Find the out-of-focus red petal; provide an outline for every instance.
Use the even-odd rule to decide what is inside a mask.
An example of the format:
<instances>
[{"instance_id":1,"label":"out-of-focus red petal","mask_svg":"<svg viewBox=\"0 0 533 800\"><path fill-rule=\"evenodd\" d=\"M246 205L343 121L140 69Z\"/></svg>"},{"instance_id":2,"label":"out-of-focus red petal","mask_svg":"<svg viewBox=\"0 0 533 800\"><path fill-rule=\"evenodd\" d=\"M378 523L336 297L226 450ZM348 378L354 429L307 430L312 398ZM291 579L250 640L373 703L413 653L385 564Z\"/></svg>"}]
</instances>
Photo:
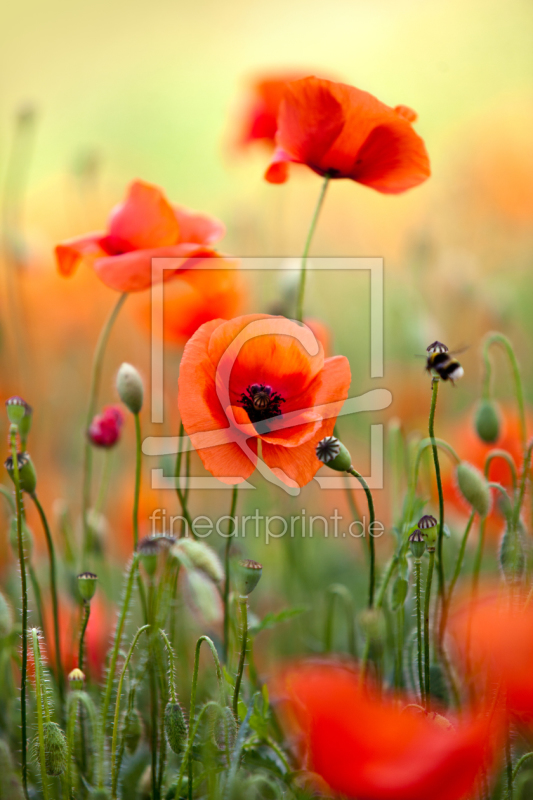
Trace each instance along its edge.
<instances>
[{"instance_id":1,"label":"out-of-focus red petal","mask_svg":"<svg viewBox=\"0 0 533 800\"><path fill-rule=\"evenodd\" d=\"M278 147L274 152L271 162L266 171L264 176L267 181L273 184L281 184L287 182L289 175L289 165L292 159L290 157L282 148Z\"/></svg>"},{"instance_id":2,"label":"out-of-focus red petal","mask_svg":"<svg viewBox=\"0 0 533 800\"><path fill-rule=\"evenodd\" d=\"M60 274L67 277L73 274L82 261L92 262L96 259L106 255L100 244L103 234L99 233L94 233L86 236L68 240L60 244L55 247L55 253L57 266Z\"/></svg>"},{"instance_id":3,"label":"out-of-focus red petal","mask_svg":"<svg viewBox=\"0 0 533 800\"><path fill-rule=\"evenodd\" d=\"M214 217L189 210L183 207L174 205L173 207L175 215L179 225L180 233L179 238L182 243L193 243L205 245L211 245L223 238L226 232L226 228L224 224Z\"/></svg>"},{"instance_id":4,"label":"out-of-focus red petal","mask_svg":"<svg viewBox=\"0 0 533 800\"><path fill-rule=\"evenodd\" d=\"M161 190L156 186L140 181L135 181L130 186L126 200L114 209L110 216L109 227L109 235L130 244L133 248L144 249L171 246L180 242L180 226L174 210Z\"/></svg>"},{"instance_id":5,"label":"out-of-focus red petal","mask_svg":"<svg viewBox=\"0 0 533 800\"><path fill-rule=\"evenodd\" d=\"M406 120L411 123L416 122L418 118L417 112L407 106L403 105L398 105L394 107L394 111L400 116Z\"/></svg>"}]
</instances>

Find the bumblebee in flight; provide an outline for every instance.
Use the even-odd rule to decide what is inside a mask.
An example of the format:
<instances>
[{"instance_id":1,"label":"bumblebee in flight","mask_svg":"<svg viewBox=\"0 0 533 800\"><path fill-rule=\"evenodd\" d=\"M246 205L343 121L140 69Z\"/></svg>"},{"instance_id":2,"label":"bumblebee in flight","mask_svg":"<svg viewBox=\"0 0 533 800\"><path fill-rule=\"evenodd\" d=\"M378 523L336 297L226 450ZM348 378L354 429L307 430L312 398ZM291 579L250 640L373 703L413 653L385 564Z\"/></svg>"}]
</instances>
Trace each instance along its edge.
<instances>
[{"instance_id":1,"label":"bumblebee in flight","mask_svg":"<svg viewBox=\"0 0 533 800\"><path fill-rule=\"evenodd\" d=\"M441 379L445 381L449 380L454 386L456 380L462 377L464 373L463 368L458 360L452 356L455 354L448 352L448 347L440 342L436 341L427 348L427 353L426 368L427 372L435 374Z\"/></svg>"}]
</instances>

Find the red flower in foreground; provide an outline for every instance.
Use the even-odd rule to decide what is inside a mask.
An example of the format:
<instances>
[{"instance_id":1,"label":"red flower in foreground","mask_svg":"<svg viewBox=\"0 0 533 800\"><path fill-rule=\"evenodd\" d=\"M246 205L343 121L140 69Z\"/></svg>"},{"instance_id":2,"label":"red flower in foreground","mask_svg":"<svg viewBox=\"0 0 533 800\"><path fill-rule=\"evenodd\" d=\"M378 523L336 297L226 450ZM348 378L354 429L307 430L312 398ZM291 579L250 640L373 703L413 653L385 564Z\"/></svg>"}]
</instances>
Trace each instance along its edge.
<instances>
[{"instance_id":1,"label":"red flower in foreground","mask_svg":"<svg viewBox=\"0 0 533 800\"><path fill-rule=\"evenodd\" d=\"M266 315L247 315L229 321L215 320L200 327L184 348L179 377L179 409L185 428L205 467L224 483L234 484L248 478L256 467L258 440L262 443L262 459L285 484L303 486L311 480L321 465L315 454L315 446L319 440L333 432L335 420L347 395L350 382L350 371L347 358L340 356L325 359L322 347L308 328L286 318Z\"/></svg>"},{"instance_id":2,"label":"red flower in foreground","mask_svg":"<svg viewBox=\"0 0 533 800\"><path fill-rule=\"evenodd\" d=\"M286 74L266 78L257 81L253 84L243 118L239 144L244 147L255 141L261 141L273 147L277 128L277 119L280 106L287 84L303 77L303 74Z\"/></svg>"},{"instance_id":3,"label":"red flower in foreground","mask_svg":"<svg viewBox=\"0 0 533 800\"><path fill-rule=\"evenodd\" d=\"M221 239L225 231L223 224L215 219L170 204L163 193L158 187L136 180L131 184L125 201L114 209L110 216L107 232L91 234L61 243L55 249L59 273L69 277L83 260L92 265L101 280L109 287L121 292L136 292L149 288L152 283L152 257L179 258L176 269L164 269L163 280L169 280L192 258L215 255L211 245Z\"/></svg>"},{"instance_id":4,"label":"red flower in foreground","mask_svg":"<svg viewBox=\"0 0 533 800\"><path fill-rule=\"evenodd\" d=\"M98 447L109 448L115 445L119 439L122 426L124 422L124 416L120 406L105 406L101 414L95 415L88 430L88 435L91 443Z\"/></svg>"},{"instance_id":5,"label":"red flower in foreground","mask_svg":"<svg viewBox=\"0 0 533 800\"><path fill-rule=\"evenodd\" d=\"M441 717L405 710L396 702L376 697L355 672L341 665L309 663L290 669L275 688L274 693L282 700L286 723L300 739L307 767L322 777L336 793L359 800L458 800L471 793L479 771L492 750L485 719L468 719L453 727Z\"/></svg>"},{"instance_id":6,"label":"red flower in foreground","mask_svg":"<svg viewBox=\"0 0 533 800\"><path fill-rule=\"evenodd\" d=\"M383 193L397 194L418 185L430 176L429 159L423 142L411 126L417 115L405 106L390 107L382 103L370 94L345 84L309 77L287 85L280 108L276 138L276 149L265 177L270 183L284 183L288 178L290 163L303 163L320 175L335 178L347 178L371 187Z\"/></svg>"}]
</instances>

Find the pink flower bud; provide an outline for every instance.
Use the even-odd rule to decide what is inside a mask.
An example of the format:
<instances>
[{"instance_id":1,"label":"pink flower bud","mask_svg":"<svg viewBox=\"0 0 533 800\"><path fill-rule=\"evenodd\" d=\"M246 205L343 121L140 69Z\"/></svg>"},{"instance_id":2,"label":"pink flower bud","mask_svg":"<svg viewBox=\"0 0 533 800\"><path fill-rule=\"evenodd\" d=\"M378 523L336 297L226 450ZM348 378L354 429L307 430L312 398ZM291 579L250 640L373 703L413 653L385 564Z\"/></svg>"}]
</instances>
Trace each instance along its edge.
<instances>
[{"instance_id":1,"label":"pink flower bud","mask_svg":"<svg viewBox=\"0 0 533 800\"><path fill-rule=\"evenodd\" d=\"M124 417L121 409L117 406L106 406L101 413L94 417L88 430L88 436L92 444L99 447L109 448L115 445L120 437L120 432L124 421Z\"/></svg>"}]
</instances>

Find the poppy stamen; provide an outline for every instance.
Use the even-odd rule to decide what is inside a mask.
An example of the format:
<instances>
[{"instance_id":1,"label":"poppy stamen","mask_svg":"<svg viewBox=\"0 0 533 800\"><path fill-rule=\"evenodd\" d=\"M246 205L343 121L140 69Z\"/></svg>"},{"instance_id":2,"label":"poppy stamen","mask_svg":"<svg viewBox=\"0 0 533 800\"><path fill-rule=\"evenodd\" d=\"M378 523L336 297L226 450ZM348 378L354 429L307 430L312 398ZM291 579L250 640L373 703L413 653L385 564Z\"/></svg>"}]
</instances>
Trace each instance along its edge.
<instances>
[{"instance_id":1,"label":"poppy stamen","mask_svg":"<svg viewBox=\"0 0 533 800\"><path fill-rule=\"evenodd\" d=\"M245 392L241 394L241 398L239 403L246 411L252 423L254 424L282 414L280 406L286 400L269 385L255 383L248 386Z\"/></svg>"}]
</instances>

